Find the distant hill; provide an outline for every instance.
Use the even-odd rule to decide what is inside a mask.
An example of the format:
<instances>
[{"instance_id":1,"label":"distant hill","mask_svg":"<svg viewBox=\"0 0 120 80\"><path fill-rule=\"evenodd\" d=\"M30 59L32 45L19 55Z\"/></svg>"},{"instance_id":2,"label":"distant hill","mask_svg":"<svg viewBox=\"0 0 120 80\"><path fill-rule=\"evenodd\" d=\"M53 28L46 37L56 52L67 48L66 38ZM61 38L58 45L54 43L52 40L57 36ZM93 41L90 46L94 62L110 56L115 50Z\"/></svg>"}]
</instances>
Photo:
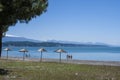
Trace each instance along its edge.
<instances>
[{"instance_id":1,"label":"distant hill","mask_svg":"<svg viewBox=\"0 0 120 80\"><path fill-rule=\"evenodd\" d=\"M22 37L18 37L10 36L5 36L7 37L3 37L2 43L3 42L16 41L26 41L35 42L39 42L41 41L30 39Z\"/></svg>"},{"instance_id":2,"label":"distant hill","mask_svg":"<svg viewBox=\"0 0 120 80\"><path fill-rule=\"evenodd\" d=\"M8 42L3 42L3 46L11 46L22 47L26 46L31 47L107 47L107 45L98 45L84 44L72 44L68 43L70 44L66 43L62 43L48 42L36 42L22 41L10 41Z\"/></svg>"},{"instance_id":3,"label":"distant hill","mask_svg":"<svg viewBox=\"0 0 120 80\"><path fill-rule=\"evenodd\" d=\"M7 36L3 38L3 46L18 46L18 47L22 46L37 47L43 46L44 47L62 47L60 46L65 47L105 47L108 45L102 44L97 44L87 43L83 43L68 41L58 41L54 40L42 41L31 39L26 38L22 37L11 36Z\"/></svg>"}]
</instances>

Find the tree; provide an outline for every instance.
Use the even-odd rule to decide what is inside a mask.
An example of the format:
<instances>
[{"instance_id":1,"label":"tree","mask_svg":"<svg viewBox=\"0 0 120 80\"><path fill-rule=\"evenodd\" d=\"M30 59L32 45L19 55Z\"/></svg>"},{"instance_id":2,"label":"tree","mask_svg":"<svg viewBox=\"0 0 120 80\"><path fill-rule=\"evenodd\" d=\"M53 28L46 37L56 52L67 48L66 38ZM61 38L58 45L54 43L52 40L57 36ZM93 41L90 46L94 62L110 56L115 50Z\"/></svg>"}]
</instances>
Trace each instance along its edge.
<instances>
[{"instance_id":1,"label":"tree","mask_svg":"<svg viewBox=\"0 0 120 80\"><path fill-rule=\"evenodd\" d=\"M43 12L46 12L46 9L48 5L48 0L0 0L0 56L1 58L2 44L2 38L5 34L5 33L8 29L9 27L14 25L18 22L23 23L28 23L31 19L41 15Z\"/></svg>"}]
</instances>

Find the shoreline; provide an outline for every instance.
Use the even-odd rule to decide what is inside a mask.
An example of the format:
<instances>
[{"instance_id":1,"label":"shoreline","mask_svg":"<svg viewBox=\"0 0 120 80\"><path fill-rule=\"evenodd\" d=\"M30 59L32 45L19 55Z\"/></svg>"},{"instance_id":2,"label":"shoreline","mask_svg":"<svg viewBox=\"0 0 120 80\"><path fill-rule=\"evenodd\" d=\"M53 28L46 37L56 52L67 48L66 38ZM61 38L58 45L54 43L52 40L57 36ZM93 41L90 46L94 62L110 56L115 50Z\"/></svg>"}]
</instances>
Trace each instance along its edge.
<instances>
[{"instance_id":1,"label":"shoreline","mask_svg":"<svg viewBox=\"0 0 120 80\"><path fill-rule=\"evenodd\" d=\"M65 63L76 64L81 64L85 65L83 64L90 65L99 65L112 66L120 66L120 61L102 61L88 60L71 60L63 59L62 58L61 63ZM58 62L59 64L59 59L43 58L42 61L43 62ZM24 62L25 61L31 61L36 62L40 62L40 59L38 58L25 58ZM21 57L9 57L8 60L12 60L23 61L23 58ZM7 60L6 57L1 57L1 61L2 59Z\"/></svg>"}]
</instances>

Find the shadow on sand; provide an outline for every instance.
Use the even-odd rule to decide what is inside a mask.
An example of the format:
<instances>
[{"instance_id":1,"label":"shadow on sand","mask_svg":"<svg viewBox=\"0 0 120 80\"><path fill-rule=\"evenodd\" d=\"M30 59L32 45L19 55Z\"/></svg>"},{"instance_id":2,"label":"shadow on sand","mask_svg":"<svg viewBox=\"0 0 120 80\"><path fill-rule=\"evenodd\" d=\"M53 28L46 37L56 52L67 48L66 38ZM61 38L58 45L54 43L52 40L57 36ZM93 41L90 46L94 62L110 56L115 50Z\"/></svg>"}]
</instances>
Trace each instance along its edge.
<instances>
[{"instance_id":1,"label":"shadow on sand","mask_svg":"<svg viewBox=\"0 0 120 80\"><path fill-rule=\"evenodd\" d=\"M4 69L1 69L0 67L0 75L7 75L9 71Z\"/></svg>"}]
</instances>

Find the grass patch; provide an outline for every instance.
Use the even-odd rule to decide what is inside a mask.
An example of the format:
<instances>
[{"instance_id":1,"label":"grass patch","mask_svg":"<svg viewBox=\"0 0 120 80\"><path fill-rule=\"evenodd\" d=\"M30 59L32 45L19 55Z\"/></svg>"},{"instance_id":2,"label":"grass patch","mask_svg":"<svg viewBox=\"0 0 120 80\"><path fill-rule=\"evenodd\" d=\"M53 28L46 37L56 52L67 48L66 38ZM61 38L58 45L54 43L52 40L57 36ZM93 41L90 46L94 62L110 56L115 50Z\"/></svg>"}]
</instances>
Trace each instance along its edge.
<instances>
[{"instance_id":1,"label":"grass patch","mask_svg":"<svg viewBox=\"0 0 120 80\"><path fill-rule=\"evenodd\" d=\"M87 65L71 64L49 62L42 62L44 63L36 62L13 61L0 60L0 69L5 70L9 71L8 72L7 74L3 75L0 74L0 80L120 80L120 67L110 66L106 66L102 65L104 66Z\"/></svg>"}]
</instances>

